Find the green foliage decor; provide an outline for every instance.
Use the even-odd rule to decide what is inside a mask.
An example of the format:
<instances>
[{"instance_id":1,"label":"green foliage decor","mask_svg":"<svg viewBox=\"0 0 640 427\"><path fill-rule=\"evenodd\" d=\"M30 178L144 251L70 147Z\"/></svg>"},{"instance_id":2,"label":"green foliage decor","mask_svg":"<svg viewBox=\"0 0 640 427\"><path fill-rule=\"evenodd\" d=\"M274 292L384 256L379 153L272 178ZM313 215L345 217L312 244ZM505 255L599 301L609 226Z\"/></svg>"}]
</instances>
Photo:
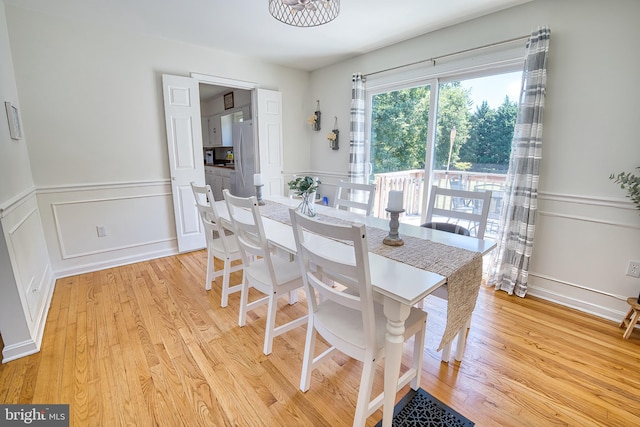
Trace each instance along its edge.
<instances>
[{"instance_id":1,"label":"green foliage decor","mask_svg":"<svg viewBox=\"0 0 640 427\"><path fill-rule=\"evenodd\" d=\"M322 183L318 180L308 176L303 177L305 178L299 177L288 182L289 189L295 191L298 196L308 195L314 192L318 187Z\"/></svg>"},{"instance_id":2,"label":"green foliage decor","mask_svg":"<svg viewBox=\"0 0 640 427\"><path fill-rule=\"evenodd\" d=\"M621 188L628 191L627 197L629 197L639 210L640 208L640 176L636 176L629 172L621 172L616 175L612 173L609 178L613 180L620 185ZM636 168L636 169L640 170L640 167Z\"/></svg>"}]
</instances>

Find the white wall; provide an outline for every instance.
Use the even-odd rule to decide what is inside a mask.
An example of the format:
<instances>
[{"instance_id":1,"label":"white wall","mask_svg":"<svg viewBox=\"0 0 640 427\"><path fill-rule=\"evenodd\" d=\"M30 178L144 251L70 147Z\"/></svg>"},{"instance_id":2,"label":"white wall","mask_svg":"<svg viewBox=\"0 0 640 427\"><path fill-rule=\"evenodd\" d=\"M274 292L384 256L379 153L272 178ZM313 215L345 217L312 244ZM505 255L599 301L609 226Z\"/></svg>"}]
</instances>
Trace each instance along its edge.
<instances>
[{"instance_id":1,"label":"white wall","mask_svg":"<svg viewBox=\"0 0 640 427\"><path fill-rule=\"evenodd\" d=\"M366 73L525 35L538 26L548 24L552 31L548 64L547 98L545 108L543 154L535 247L531 266L530 293L618 321L622 318L627 307L624 301L640 291L640 280L625 276L627 261L640 259L640 216L619 188L607 178L612 172L631 171L640 165L640 144L637 134L640 92L637 77L640 61L633 44L640 39L640 26L636 25L640 12L640 2L633 0L598 1L594 0L538 0L423 36L313 72L311 79L311 99L321 98L323 119L338 115L342 142L340 151L330 151L324 130L311 138L311 169L328 182L346 176L348 157L349 104L352 72Z\"/></svg>"},{"instance_id":2,"label":"white wall","mask_svg":"<svg viewBox=\"0 0 640 427\"><path fill-rule=\"evenodd\" d=\"M281 91L283 99L285 169L308 169L309 160L305 97L310 73L278 67L233 55L179 43L70 22L7 5L7 20L18 88L22 102L24 127L29 131L29 153L49 249L54 269L59 276L175 253L176 248L162 97L161 74L187 75L192 72L257 83L263 88ZM106 225L108 233L106 237L97 238L96 225Z\"/></svg>"},{"instance_id":3,"label":"white wall","mask_svg":"<svg viewBox=\"0 0 640 427\"><path fill-rule=\"evenodd\" d=\"M17 140L11 139L5 112L0 113L0 331L4 344L2 351L4 362L35 352L39 350L54 283L45 242L44 234L36 200L27 147L27 130L23 129L24 138ZM20 107L5 16L4 5L0 0L0 99Z\"/></svg>"},{"instance_id":4,"label":"white wall","mask_svg":"<svg viewBox=\"0 0 640 427\"><path fill-rule=\"evenodd\" d=\"M538 25L549 24L552 30L537 235L530 279L531 293L619 321L625 308L624 297L638 294L640 281L624 275L628 259L640 260L640 218L620 189L607 179L610 173L639 167L640 149L635 128L640 87L636 83L640 60L632 45L640 38L640 29L635 22L640 13L640 3L635 0L539 0L429 34L311 73L304 73L198 47L77 24L12 7L6 9L8 29L29 154L53 267L58 274L68 274L175 252L160 76L164 73L184 75L194 72L260 83L263 87L283 92L285 173L308 171L328 182L347 176L351 73L369 72L527 34ZM11 181L0 182L0 201L30 187L24 148L19 148L2 170L10 170ZM312 133L305 120L315 108L315 99L320 99L323 116L323 131ZM337 115L341 139L341 150L332 151L325 137ZM99 241L94 230L100 220L116 233ZM123 203L122 216L99 214ZM150 238L144 225L152 217L157 234ZM69 224L77 224L76 229L69 231Z\"/></svg>"},{"instance_id":5,"label":"white wall","mask_svg":"<svg viewBox=\"0 0 640 427\"><path fill-rule=\"evenodd\" d=\"M0 38L0 52L2 60L0 62L0 93L1 97L0 126L0 170L3 177L0 181L0 204L9 200L33 188L34 184L32 178L26 139L14 140L10 138L9 128L6 119L4 102L10 102L19 107L20 106L13 67L4 11L4 4L0 2Z\"/></svg>"}]
</instances>

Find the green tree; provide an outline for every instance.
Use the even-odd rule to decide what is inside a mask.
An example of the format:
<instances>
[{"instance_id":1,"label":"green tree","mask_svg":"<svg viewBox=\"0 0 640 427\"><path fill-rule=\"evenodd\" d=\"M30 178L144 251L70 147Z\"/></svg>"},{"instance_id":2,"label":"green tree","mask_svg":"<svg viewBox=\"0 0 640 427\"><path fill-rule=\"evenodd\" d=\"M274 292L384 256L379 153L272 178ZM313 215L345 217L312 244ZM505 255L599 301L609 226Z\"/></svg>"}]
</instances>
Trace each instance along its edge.
<instances>
[{"instance_id":1,"label":"green tree","mask_svg":"<svg viewBox=\"0 0 640 427\"><path fill-rule=\"evenodd\" d=\"M492 142L490 158L493 164L508 165L510 158L511 148L518 109L517 102L511 102L507 95L502 105L497 108L494 132L494 137Z\"/></svg>"},{"instance_id":2,"label":"green tree","mask_svg":"<svg viewBox=\"0 0 640 427\"><path fill-rule=\"evenodd\" d=\"M371 160L374 173L423 168L425 162L430 90L430 86L425 86L380 94L373 97L372 106ZM459 161L459 149L469 137L469 109L471 102L468 90L462 88L459 82L440 85L438 120L436 134L435 163L437 167L445 167L449 154L451 131L455 126L456 130L451 159L452 163Z\"/></svg>"},{"instance_id":3,"label":"green tree","mask_svg":"<svg viewBox=\"0 0 640 427\"><path fill-rule=\"evenodd\" d=\"M506 97L502 105L496 109L492 109L485 100L472 115L470 111L472 103L469 89L464 89L459 81L440 85L435 147L435 168L445 169L451 152L451 165L460 162L508 165L517 111L517 104ZM424 86L379 94L373 97L372 107L371 160L374 173L424 168L428 123L430 87ZM455 135L452 148L450 144L451 130L455 128Z\"/></svg>"},{"instance_id":4,"label":"green tree","mask_svg":"<svg viewBox=\"0 0 640 427\"><path fill-rule=\"evenodd\" d=\"M495 110L489 107L485 100L476 110L470 119L471 127L470 136L467 142L461 147L460 154L461 161L484 164L503 165L508 165L510 157L511 146L517 113L517 102L511 102L507 96L502 104Z\"/></svg>"},{"instance_id":5,"label":"green tree","mask_svg":"<svg viewBox=\"0 0 640 427\"><path fill-rule=\"evenodd\" d=\"M379 173L424 167L428 121L430 86L425 86L384 93L374 96L372 102L371 159L374 173Z\"/></svg>"},{"instance_id":6,"label":"green tree","mask_svg":"<svg viewBox=\"0 0 640 427\"><path fill-rule=\"evenodd\" d=\"M446 168L451 145L450 138L452 129L456 129L455 136L453 143L451 158L451 164L460 161L459 153L461 146L469 139L470 121L470 115L469 110L472 104L469 90L463 88L459 82L450 82L452 83L441 84L439 91L438 118L436 134L435 153L435 168Z\"/></svg>"},{"instance_id":7,"label":"green tree","mask_svg":"<svg viewBox=\"0 0 640 427\"><path fill-rule=\"evenodd\" d=\"M470 129L470 136L466 143L460 148L460 160L473 163L486 163L487 149L490 145L490 143L495 126L496 114L494 110L490 107L485 99L470 118L471 131Z\"/></svg>"}]
</instances>

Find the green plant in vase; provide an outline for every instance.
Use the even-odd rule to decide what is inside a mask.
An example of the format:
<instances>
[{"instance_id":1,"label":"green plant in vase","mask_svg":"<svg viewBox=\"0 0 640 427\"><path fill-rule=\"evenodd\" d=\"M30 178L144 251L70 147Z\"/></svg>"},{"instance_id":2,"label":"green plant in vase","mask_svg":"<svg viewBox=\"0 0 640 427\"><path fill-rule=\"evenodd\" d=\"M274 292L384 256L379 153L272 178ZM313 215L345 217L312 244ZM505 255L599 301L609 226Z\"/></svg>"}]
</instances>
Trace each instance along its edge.
<instances>
[{"instance_id":1,"label":"green plant in vase","mask_svg":"<svg viewBox=\"0 0 640 427\"><path fill-rule=\"evenodd\" d=\"M302 213L312 217L316 215L315 209L313 203L314 202L313 198L318 187L321 182L316 178L305 176L304 178L300 177L297 178L288 182L289 189L294 191L296 195L301 197L302 199L297 209Z\"/></svg>"}]
</instances>

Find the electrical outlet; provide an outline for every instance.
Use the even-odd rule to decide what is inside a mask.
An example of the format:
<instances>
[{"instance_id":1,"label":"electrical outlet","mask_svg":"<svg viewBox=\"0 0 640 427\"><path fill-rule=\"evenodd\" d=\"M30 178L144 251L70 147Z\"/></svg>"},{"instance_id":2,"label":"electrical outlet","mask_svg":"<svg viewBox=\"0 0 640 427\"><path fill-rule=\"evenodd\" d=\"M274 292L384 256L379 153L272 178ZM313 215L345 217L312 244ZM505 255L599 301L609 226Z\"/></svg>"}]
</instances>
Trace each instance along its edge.
<instances>
[{"instance_id":1,"label":"electrical outlet","mask_svg":"<svg viewBox=\"0 0 640 427\"><path fill-rule=\"evenodd\" d=\"M626 275L633 277L640 278L640 261L629 261L628 267L627 270Z\"/></svg>"},{"instance_id":2,"label":"electrical outlet","mask_svg":"<svg viewBox=\"0 0 640 427\"><path fill-rule=\"evenodd\" d=\"M103 237L107 236L107 233L106 226L102 225L98 225L97 227L96 225L97 233L98 237Z\"/></svg>"}]
</instances>

